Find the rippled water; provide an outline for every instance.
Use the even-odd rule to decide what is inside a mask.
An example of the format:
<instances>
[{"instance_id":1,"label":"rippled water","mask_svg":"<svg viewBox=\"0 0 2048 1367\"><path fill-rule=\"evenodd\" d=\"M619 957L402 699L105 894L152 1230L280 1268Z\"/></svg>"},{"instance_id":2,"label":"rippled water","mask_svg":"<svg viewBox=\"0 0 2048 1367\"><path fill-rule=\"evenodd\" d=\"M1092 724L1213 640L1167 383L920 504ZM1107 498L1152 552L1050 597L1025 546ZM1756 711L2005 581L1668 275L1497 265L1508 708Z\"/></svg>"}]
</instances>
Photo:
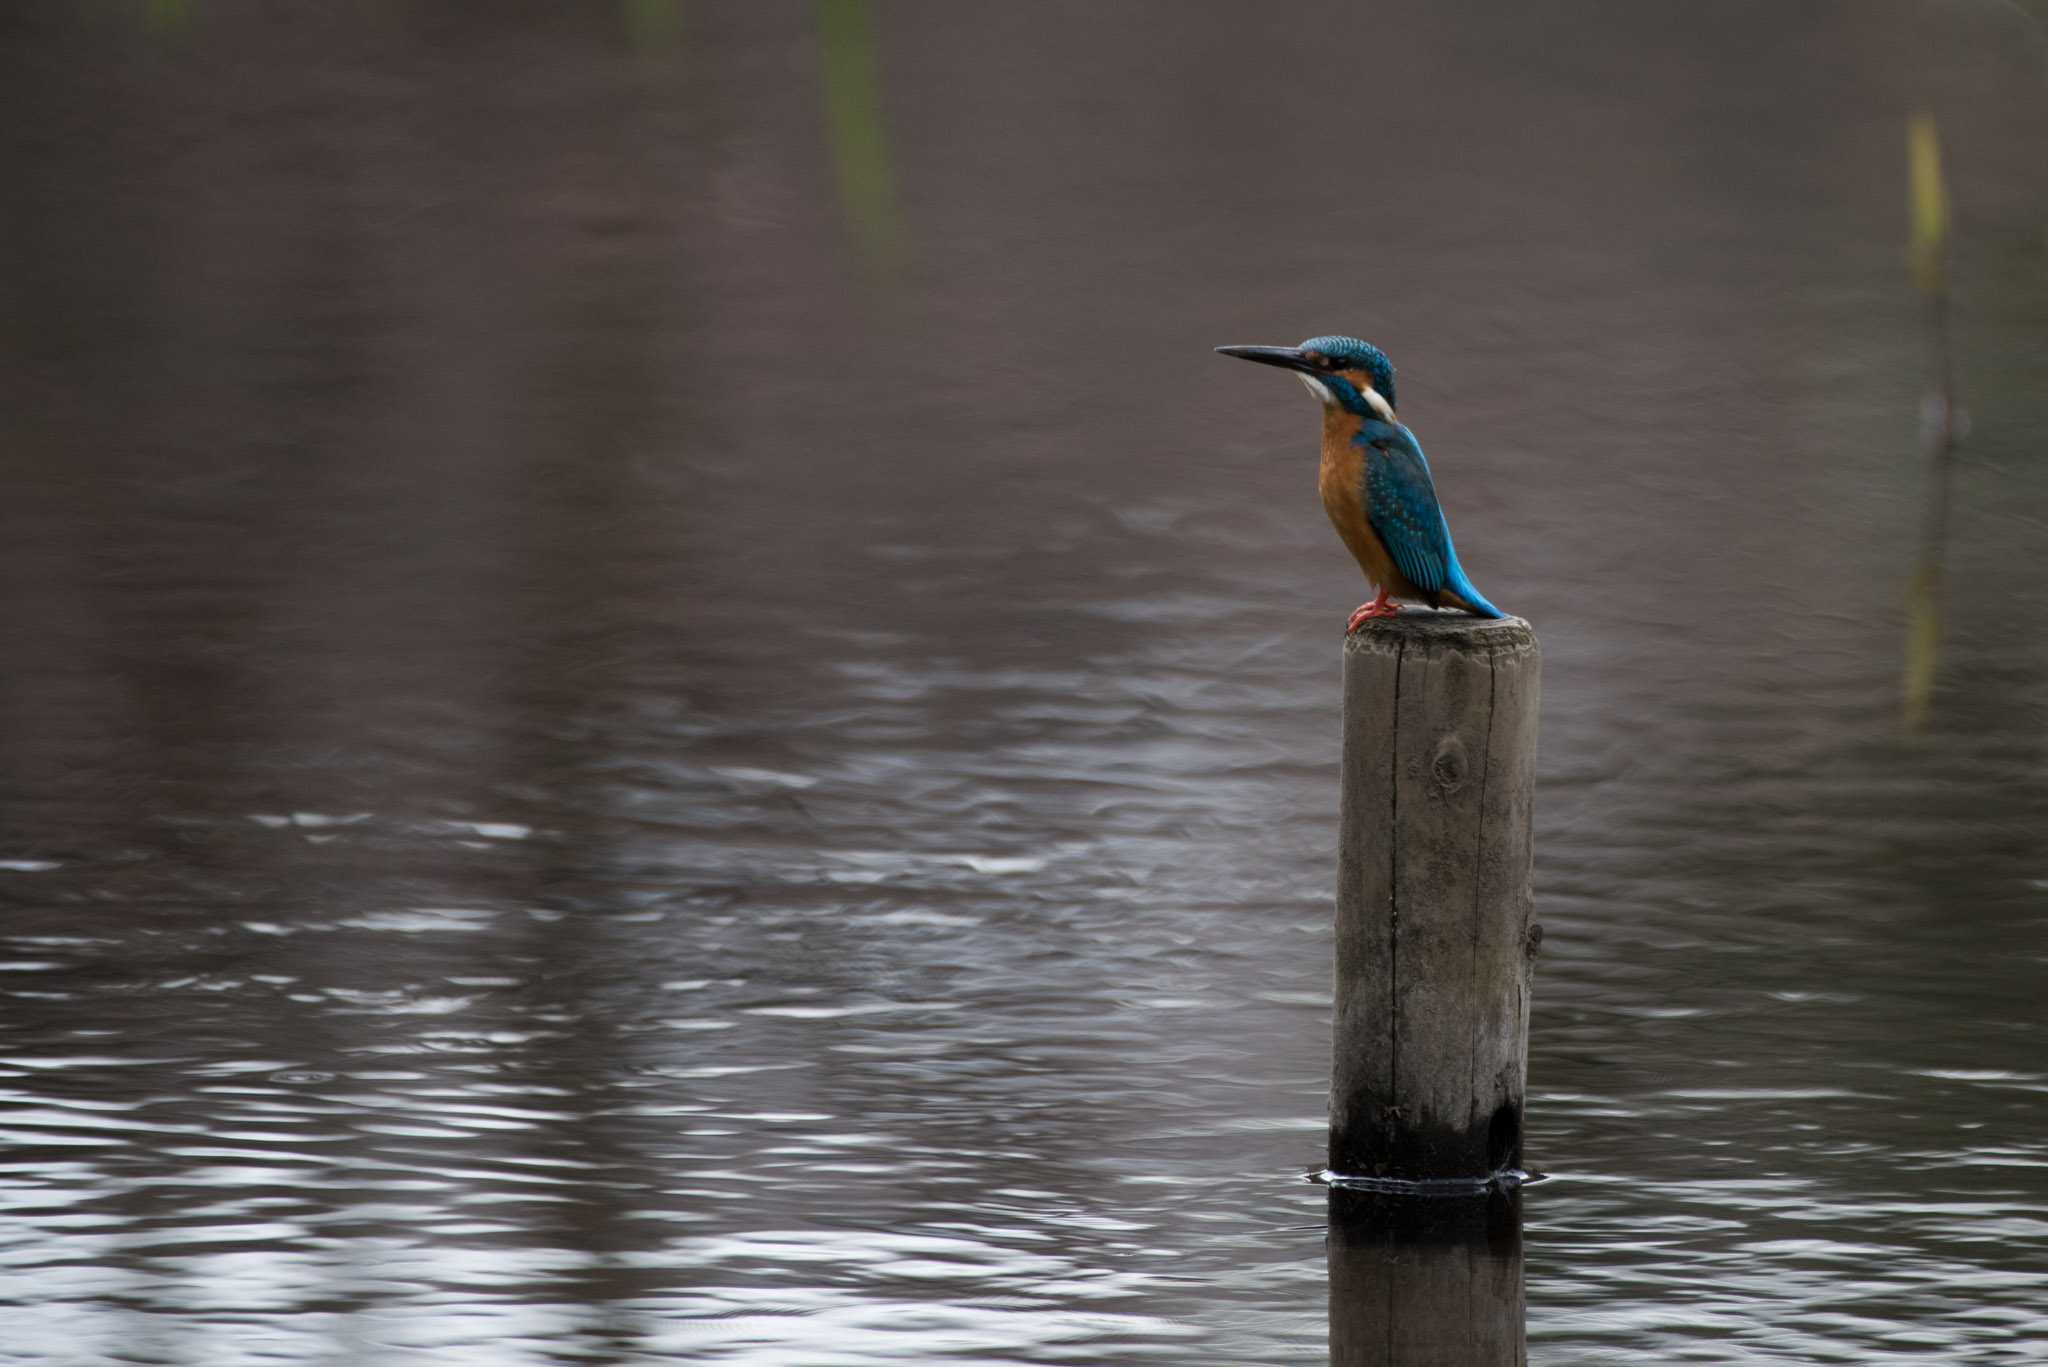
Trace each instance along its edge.
<instances>
[{"instance_id":1,"label":"rippled water","mask_svg":"<svg viewBox=\"0 0 2048 1367\"><path fill-rule=\"evenodd\" d=\"M1465 1287L1480 1359L1700 1363L2016 1363L2048 1359L2048 680L2043 358L2042 44L2013 9L1584 7L1500 12L698 7L644 2L475 14L399 3L289 19L256 5L27 6L0 17L0 463L4 463L0 832L0 1356L12 1361L992 1363L1419 1361L1388 1327ZM1327 1233L1322 1163L1340 626L1361 590L1313 501L1310 408L1293 386L1207 352L1335 328L1389 348L1478 584L1537 625L1545 649L1529 1159L1553 1175L1485 1238ZM1959 358L1977 424L1956 489L1953 608L1932 734L1898 734L1902 594L1917 517L1917 315L1902 275L1902 117L1919 101L1941 117L1956 181Z\"/></svg>"}]
</instances>

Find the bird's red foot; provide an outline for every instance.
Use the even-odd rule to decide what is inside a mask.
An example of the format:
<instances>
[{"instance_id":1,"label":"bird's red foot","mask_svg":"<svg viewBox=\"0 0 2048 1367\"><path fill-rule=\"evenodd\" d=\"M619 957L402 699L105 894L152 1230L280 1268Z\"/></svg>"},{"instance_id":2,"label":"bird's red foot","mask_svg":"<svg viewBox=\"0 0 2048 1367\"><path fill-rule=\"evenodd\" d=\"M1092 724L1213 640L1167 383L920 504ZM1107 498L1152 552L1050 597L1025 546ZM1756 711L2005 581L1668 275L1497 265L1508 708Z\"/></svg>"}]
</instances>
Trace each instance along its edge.
<instances>
[{"instance_id":1,"label":"bird's red foot","mask_svg":"<svg viewBox=\"0 0 2048 1367\"><path fill-rule=\"evenodd\" d=\"M1367 621L1378 618L1394 616L1401 611L1399 605L1389 601L1386 594L1383 592L1371 601L1358 607L1350 616L1346 627L1347 634L1354 632Z\"/></svg>"}]
</instances>

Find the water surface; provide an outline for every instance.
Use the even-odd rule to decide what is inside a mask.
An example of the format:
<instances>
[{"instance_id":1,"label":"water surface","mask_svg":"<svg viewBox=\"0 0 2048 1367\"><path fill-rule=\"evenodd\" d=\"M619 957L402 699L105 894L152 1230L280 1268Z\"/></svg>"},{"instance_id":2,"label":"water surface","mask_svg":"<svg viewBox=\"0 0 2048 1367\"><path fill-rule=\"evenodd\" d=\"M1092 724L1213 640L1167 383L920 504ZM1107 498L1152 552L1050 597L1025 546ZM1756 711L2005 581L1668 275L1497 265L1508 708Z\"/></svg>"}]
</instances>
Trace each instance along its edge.
<instances>
[{"instance_id":1,"label":"water surface","mask_svg":"<svg viewBox=\"0 0 2048 1367\"><path fill-rule=\"evenodd\" d=\"M1315 505L1312 408L1294 386L1207 348L1356 330L1388 347L1477 584L1536 625L1545 649L1529 1159L1555 1176L1522 1197L1527 1356L1532 1363L2020 1363L2048 1353L2048 652L2027 625L2047 611L2041 42L2017 11L1988 6L1329 8L1278 19L1249 7L676 7L637 3L466 12L396 3L290 18L256 5L14 6L0 22L1 601L0 972L0 1354L22 1362L1304 1363L1324 1360L1332 1321L1322 1165L1341 623L1363 588ZM1918 517L1918 314L1903 272L1903 119L1920 103L1942 120L1957 196L1957 346L1976 426L1956 487L1952 609L1932 733L1898 734L1903 594Z\"/></svg>"}]
</instances>

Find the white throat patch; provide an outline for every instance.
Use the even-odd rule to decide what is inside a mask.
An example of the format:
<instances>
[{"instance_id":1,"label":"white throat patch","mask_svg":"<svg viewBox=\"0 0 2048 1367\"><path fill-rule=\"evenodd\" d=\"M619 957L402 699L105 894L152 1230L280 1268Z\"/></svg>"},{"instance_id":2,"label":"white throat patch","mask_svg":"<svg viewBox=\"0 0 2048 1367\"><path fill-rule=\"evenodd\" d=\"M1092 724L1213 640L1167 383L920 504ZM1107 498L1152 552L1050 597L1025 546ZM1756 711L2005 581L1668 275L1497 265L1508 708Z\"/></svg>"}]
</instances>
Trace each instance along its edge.
<instances>
[{"instance_id":1,"label":"white throat patch","mask_svg":"<svg viewBox=\"0 0 2048 1367\"><path fill-rule=\"evenodd\" d=\"M1315 377L1304 372L1296 371L1297 377L1311 393L1317 397L1325 407L1335 406L1337 402L1334 392L1325 384Z\"/></svg>"}]
</instances>

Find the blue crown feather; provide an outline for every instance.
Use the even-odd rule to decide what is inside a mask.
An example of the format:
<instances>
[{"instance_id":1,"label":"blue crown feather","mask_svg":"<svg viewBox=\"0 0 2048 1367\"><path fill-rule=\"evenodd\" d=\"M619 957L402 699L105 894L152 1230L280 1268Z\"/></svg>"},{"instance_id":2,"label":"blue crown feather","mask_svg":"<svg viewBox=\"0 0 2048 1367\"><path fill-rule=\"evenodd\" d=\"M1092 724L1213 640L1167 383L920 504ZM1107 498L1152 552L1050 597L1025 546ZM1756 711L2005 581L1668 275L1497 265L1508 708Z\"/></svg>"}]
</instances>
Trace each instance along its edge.
<instances>
[{"instance_id":1,"label":"blue crown feather","mask_svg":"<svg viewBox=\"0 0 2048 1367\"><path fill-rule=\"evenodd\" d=\"M1300 344L1300 350L1316 352L1334 359L1347 369L1363 369L1370 375L1373 388L1386 400L1390 407L1398 407L1395 391L1395 370L1388 357L1378 348L1358 338L1339 335L1329 335L1309 338Z\"/></svg>"}]
</instances>

